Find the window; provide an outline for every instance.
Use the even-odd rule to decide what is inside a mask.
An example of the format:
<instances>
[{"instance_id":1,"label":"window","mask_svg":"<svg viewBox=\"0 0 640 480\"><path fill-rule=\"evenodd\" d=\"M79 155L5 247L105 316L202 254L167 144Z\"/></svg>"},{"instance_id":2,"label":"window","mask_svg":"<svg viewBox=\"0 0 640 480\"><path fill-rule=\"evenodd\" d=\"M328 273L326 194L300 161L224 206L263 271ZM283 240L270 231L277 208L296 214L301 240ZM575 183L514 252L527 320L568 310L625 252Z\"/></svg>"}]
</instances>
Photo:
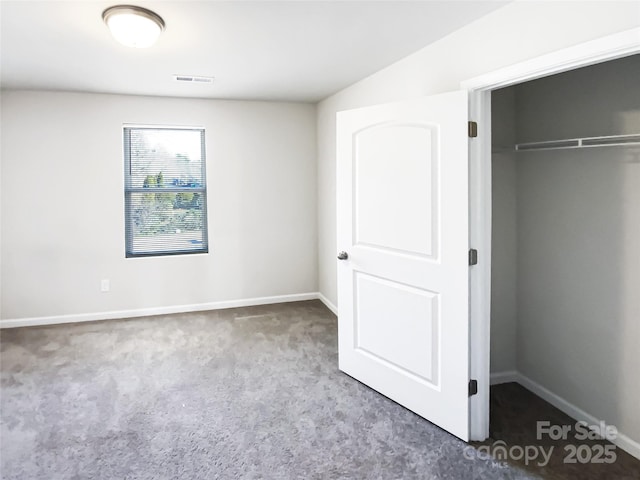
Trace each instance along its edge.
<instances>
[{"instance_id":1,"label":"window","mask_svg":"<svg viewBox=\"0 0 640 480\"><path fill-rule=\"evenodd\" d=\"M204 129L196 128L128 127L124 128L126 257L154 256L208 252L206 204L205 151Z\"/></svg>"}]
</instances>

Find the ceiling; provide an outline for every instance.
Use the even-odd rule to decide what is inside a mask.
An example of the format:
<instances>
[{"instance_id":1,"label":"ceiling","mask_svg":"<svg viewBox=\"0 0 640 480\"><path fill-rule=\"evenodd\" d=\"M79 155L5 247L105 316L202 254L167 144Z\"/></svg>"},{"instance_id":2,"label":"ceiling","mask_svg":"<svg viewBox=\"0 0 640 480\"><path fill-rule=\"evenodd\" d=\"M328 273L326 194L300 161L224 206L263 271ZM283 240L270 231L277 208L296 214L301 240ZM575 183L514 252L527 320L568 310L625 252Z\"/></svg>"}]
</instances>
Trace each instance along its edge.
<instances>
[{"instance_id":1,"label":"ceiling","mask_svg":"<svg viewBox=\"0 0 640 480\"><path fill-rule=\"evenodd\" d=\"M38 89L207 98L280 100L315 102L345 87L502 6L507 1L415 1L185 1L136 1L135 4L151 9L163 17L166 27L157 44L148 49L131 49L120 45L111 36L101 19L102 11L118 2L89 1L62 1L2 0L0 4L1 88L14 89ZM172 80L177 75L215 76L213 85L180 83Z\"/></svg>"}]
</instances>

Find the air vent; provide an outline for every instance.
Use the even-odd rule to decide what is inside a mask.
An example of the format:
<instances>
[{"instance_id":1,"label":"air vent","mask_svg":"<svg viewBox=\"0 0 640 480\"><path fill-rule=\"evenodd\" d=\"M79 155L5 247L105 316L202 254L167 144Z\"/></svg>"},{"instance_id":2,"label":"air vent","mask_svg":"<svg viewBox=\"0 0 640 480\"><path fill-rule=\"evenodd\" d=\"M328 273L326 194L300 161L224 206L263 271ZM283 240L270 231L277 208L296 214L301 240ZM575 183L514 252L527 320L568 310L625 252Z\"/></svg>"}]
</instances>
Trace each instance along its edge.
<instances>
[{"instance_id":1,"label":"air vent","mask_svg":"<svg viewBox=\"0 0 640 480\"><path fill-rule=\"evenodd\" d=\"M185 75L174 75L174 80L178 82L192 83L205 84L212 84L215 78L211 77L197 76Z\"/></svg>"}]
</instances>

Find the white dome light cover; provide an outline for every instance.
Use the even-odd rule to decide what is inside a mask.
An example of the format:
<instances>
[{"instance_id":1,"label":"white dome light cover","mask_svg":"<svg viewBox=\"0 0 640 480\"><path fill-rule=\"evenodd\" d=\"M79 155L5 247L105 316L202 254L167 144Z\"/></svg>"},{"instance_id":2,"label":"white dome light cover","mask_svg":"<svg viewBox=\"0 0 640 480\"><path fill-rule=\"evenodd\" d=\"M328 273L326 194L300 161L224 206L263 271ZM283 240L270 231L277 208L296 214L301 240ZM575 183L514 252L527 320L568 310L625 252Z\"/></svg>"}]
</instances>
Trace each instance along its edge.
<instances>
[{"instance_id":1,"label":"white dome light cover","mask_svg":"<svg viewBox=\"0 0 640 480\"><path fill-rule=\"evenodd\" d=\"M109 8L104 11L102 15L103 20L110 30L114 38L123 45L134 48L148 48L154 44L165 27L165 23L161 17L155 13L147 9L141 7L128 5L118 5Z\"/></svg>"}]
</instances>

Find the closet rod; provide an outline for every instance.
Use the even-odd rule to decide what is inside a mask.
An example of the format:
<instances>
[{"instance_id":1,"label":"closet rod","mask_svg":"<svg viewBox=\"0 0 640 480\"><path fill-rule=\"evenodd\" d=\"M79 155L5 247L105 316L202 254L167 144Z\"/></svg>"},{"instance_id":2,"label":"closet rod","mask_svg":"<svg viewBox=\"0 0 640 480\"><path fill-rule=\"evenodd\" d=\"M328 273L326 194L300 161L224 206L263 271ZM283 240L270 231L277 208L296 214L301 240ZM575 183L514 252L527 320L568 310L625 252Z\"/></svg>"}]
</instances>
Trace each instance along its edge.
<instances>
[{"instance_id":1,"label":"closet rod","mask_svg":"<svg viewBox=\"0 0 640 480\"><path fill-rule=\"evenodd\" d=\"M559 149L565 149L586 148L612 146L619 146L640 145L640 134L628 134L626 135L618 135L580 138L535 142L516 144L514 150L519 151L548 150Z\"/></svg>"}]
</instances>

